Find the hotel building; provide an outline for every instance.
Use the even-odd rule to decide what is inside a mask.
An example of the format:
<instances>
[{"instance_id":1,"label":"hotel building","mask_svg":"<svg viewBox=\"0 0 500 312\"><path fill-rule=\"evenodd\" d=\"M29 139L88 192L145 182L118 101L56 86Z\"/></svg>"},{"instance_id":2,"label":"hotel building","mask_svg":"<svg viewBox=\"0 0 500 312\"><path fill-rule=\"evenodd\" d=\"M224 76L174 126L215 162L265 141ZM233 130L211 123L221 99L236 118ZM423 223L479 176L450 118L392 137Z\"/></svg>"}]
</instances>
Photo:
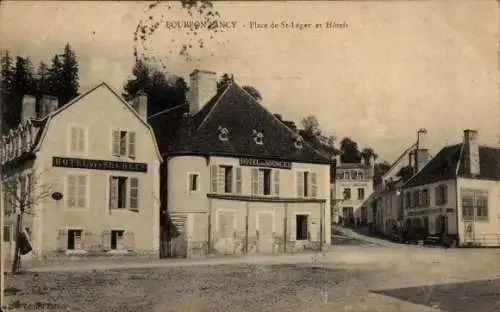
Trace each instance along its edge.
<instances>
[{"instance_id":1,"label":"hotel building","mask_svg":"<svg viewBox=\"0 0 500 312\"><path fill-rule=\"evenodd\" d=\"M21 210L25 210L22 231L28 236L33 251L22 257L41 259L91 255L134 255L143 254L157 258L159 247L159 170L161 159L153 131L146 121L147 107L147 97L141 93L132 104L127 103L103 83L59 108L56 100L45 96L39 103L34 97L27 95L23 98L22 121L18 128L10 131L9 135L3 137L0 147L4 173L3 196L5 212L4 239L3 245L10 260L14 251L16 218Z\"/></svg>"},{"instance_id":2,"label":"hotel building","mask_svg":"<svg viewBox=\"0 0 500 312\"><path fill-rule=\"evenodd\" d=\"M209 71L195 70L190 76L190 96L189 107L181 106L150 116L148 120L154 128L164 163L161 170L161 188L163 208L166 213L162 227L162 254L166 257L180 257L202 255L210 253L228 254L271 253L309 249L318 249L330 243L330 160L321 155L283 122L271 113L235 82L221 89L217 89L216 74Z\"/></svg>"}]
</instances>

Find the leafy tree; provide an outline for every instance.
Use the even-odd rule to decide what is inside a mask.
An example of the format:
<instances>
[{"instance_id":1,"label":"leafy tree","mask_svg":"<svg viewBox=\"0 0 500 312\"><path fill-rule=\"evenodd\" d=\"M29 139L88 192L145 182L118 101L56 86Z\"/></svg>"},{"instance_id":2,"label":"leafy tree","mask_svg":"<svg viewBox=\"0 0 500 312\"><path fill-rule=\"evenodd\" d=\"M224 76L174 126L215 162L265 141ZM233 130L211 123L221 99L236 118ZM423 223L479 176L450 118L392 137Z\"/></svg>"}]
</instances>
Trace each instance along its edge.
<instances>
[{"instance_id":1,"label":"leafy tree","mask_svg":"<svg viewBox=\"0 0 500 312\"><path fill-rule=\"evenodd\" d=\"M335 147L335 136L325 136L320 129L319 121L315 115L309 115L301 120L301 124L303 129L299 131L304 140L311 144L315 148L328 154L331 156L340 154L339 152Z\"/></svg>"},{"instance_id":2,"label":"leafy tree","mask_svg":"<svg viewBox=\"0 0 500 312\"><path fill-rule=\"evenodd\" d=\"M262 96L259 90L252 86L244 85L246 86L242 86L242 88L255 98L258 101L262 101Z\"/></svg>"},{"instance_id":3,"label":"leafy tree","mask_svg":"<svg viewBox=\"0 0 500 312\"><path fill-rule=\"evenodd\" d=\"M347 138L343 138L340 144L341 156L341 162L344 163L359 163L361 160L361 154L358 148L358 144L350 138L346 137Z\"/></svg>"},{"instance_id":4,"label":"leafy tree","mask_svg":"<svg viewBox=\"0 0 500 312\"><path fill-rule=\"evenodd\" d=\"M413 175L414 173L414 168L411 166L406 166L402 168L401 168L397 174L397 176L401 177L404 182L408 181Z\"/></svg>"},{"instance_id":5,"label":"leafy tree","mask_svg":"<svg viewBox=\"0 0 500 312\"><path fill-rule=\"evenodd\" d=\"M132 100L139 90L143 90L148 96L148 116L170 108L180 105L184 105L187 103L186 99L186 95L188 88L186 83L182 77L172 76L168 76L163 72L149 65L142 60L138 60L135 65L132 71L134 78L127 81L124 87L123 97L127 100ZM185 108L186 113L188 110L187 104Z\"/></svg>"}]
</instances>

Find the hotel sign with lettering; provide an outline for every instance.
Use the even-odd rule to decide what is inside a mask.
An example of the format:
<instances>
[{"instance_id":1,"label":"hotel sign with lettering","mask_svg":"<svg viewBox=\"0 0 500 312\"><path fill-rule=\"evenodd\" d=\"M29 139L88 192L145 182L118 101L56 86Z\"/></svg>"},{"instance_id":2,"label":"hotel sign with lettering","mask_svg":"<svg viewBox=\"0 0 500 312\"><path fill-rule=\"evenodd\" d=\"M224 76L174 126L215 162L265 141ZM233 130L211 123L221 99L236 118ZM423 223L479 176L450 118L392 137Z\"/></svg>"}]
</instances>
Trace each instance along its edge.
<instances>
[{"instance_id":1,"label":"hotel sign with lettering","mask_svg":"<svg viewBox=\"0 0 500 312\"><path fill-rule=\"evenodd\" d=\"M257 159L249 158L241 158L240 157L239 162L241 166L263 167L277 168L280 169L291 169L292 167L292 163L288 161L272 160Z\"/></svg>"},{"instance_id":2,"label":"hotel sign with lettering","mask_svg":"<svg viewBox=\"0 0 500 312\"><path fill-rule=\"evenodd\" d=\"M122 162L116 161L101 160L91 159L68 158L62 157L52 157L52 167L62 167L73 168L88 169L101 170L118 171L141 172L147 172L147 164L145 163Z\"/></svg>"}]
</instances>

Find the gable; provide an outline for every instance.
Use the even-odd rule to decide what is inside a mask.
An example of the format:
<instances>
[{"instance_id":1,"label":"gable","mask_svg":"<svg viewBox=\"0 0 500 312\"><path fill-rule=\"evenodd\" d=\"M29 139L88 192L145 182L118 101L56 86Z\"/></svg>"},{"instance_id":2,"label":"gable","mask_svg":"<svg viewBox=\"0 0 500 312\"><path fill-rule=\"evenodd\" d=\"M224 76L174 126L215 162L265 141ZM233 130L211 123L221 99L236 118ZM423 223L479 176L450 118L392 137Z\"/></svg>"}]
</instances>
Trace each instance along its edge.
<instances>
[{"instance_id":1,"label":"gable","mask_svg":"<svg viewBox=\"0 0 500 312\"><path fill-rule=\"evenodd\" d=\"M153 130L149 124L126 102L119 96L105 83L101 83L87 92L77 97L65 105L56 110L44 119L43 128L37 141L34 150L35 152L40 150L48 130L55 121L59 119L77 120L84 119L92 120L105 118L105 116L113 116L120 115L129 120L134 119L146 128L153 141L158 159L162 161Z\"/></svg>"}]
</instances>

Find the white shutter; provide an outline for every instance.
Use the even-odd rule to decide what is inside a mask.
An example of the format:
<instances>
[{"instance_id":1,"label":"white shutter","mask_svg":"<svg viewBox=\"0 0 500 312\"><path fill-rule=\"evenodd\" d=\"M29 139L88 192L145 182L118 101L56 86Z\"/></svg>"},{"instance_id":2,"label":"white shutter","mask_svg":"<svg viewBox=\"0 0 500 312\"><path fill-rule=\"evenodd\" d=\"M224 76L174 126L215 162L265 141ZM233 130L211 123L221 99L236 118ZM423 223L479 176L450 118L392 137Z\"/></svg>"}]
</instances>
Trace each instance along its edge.
<instances>
[{"instance_id":1,"label":"white shutter","mask_svg":"<svg viewBox=\"0 0 500 312\"><path fill-rule=\"evenodd\" d=\"M252 188L252 195L257 195L259 190L259 173L258 169L252 168L254 169L251 169Z\"/></svg>"},{"instance_id":2,"label":"white shutter","mask_svg":"<svg viewBox=\"0 0 500 312\"><path fill-rule=\"evenodd\" d=\"M77 177L73 175L69 175L68 178L68 189L67 194L68 192L67 206L70 207L75 207L77 204Z\"/></svg>"},{"instance_id":3,"label":"white shutter","mask_svg":"<svg viewBox=\"0 0 500 312\"><path fill-rule=\"evenodd\" d=\"M120 154L120 132L115 130L112 133L112 154L115 156L119 156Z\"/></svg>"},{"instance_id":4,"label":"white shutter","mask_svg":"<svg viewBox=\"0 0 500 312\"><path fill-rule=\"evenodd\" d=\"M214 193L218 193L218 169L216 165L212 165L211 168L211 192Z\"/></svg>"},{"instance_id":5,"label":"white shutter","mask_svg":"<svg viewBox=\"0 0 500 312\"><path fill-rule=\"evenodd\" d=\"M83 128L79 128L78 131L78 142L77 147L78 151L82 152L85 151L85 131Z\"/></svg>"},{"instance_id":6,"label":"white shutter","mask_svg":"<svg viewBox=\"0 0 500 312\"><path fill-rule=\"evenodd\" d=\"M110 209L114 209L118 208L118 179L111 177L110 176L109 189L110 193L109 194L110 198L109 207Z\"/></svg>"},{"instance_id":7,"label":"white shutter","mask_svg":"<svg viewBox=\"0 0 500 312\"><path fill-rule=\"evenodd\" d=\"M279 196L280 192L279 188L280 182L280 171L278 170L274 170L274 195Z\"/></svg>"},{"instance_id":8,"label":"white shutter","mask_svg":"<svg viewBox=\"0 0 500 312\"><path fill-rule=\"evenodd\" d=\"M223 167L219 167L218 170L218 191L222 193L225 193L225 168Z\"/></svg>"},{"instance_id":9,"label":"white shutter","mask_svg":"<svg viewBox=\"0 0 500 312\"><path fill-rule=\"evenodd\" d=\"M259 195L263 195L264 193L264 182L265 184L264 177L264 171L262 170L258 170L258 193Z\"/></svg>"},{"instance_id":10,"label":"white shutter","mask_svg":"<svg viewBox=\"0 0 500 312\"><path fill-rule=\"evenodd\" d=\"M80 208L85 208L86 206L87 185L86 181L87 177L83 175L79 175L77 181L78 181L77 192L77 206Z\"/></svg>"},{"instance_id":11,"label":"white shutter","mask_svg":"<svg viewBox=\"0 0 500 312\"><path fill-rule=\"evenodd\" d=\"M311 197L316 198L317 196L317 174L314 172L312 172L310 176L311 176Z\"/></svg>"},{"instance_id":12,"label":"white shutter","mask_svg":"<svg viewBox=\"0 0 500 312\"><path fill-rule=\"evenodd\" d=\"M296 172L297 192L297 197L303 197L304 195L304 173L301 171L297 171L299 172Z\"/></svg>"},{"instance_id":13,"label":"white shutter","mask_svg":"<svg viewBox=\"0 0 500 312\"><path fill-rule=\"evenodd\" d=\"M237 194L241 194L242 192L242 180L241 173L242 175L241 167L237 167L235 168L236 172L235 174L236 178L236 190L235 190Z\"/></svg>"},{"instance_id":14,"label":"white shutter","mask_svg":"<svg viewBox=\"0 0 500 312\"><path fill-rule=\"evenodd\" d=\"M77 128L73 127L71 127L70 130L70 149L72 152L77 150L78 134Z\"/></svg>"},{"instance_id":15,"label":"white shutter","mask_svg":"<svg viewBox=\"0 0 500 312\"><path fill-rule=\"evenodd\" d=\"M129 184L130 189L129 194L130 194L129 205L130 209L138 209L139 207L139 182L138 178L130 178L130 186Z\"/></svg>"},{"instance_id":16,"label":"white shutter","mask_svg":"<svg viewBox=\"0 0 500 312\"><path fill-rule=\"evenodd\" d=\"M136 151L135 153L136 137L135 132L129 132L128 135L128 153L131 158L135 157Z\"/></svg>"}]
</instances>

